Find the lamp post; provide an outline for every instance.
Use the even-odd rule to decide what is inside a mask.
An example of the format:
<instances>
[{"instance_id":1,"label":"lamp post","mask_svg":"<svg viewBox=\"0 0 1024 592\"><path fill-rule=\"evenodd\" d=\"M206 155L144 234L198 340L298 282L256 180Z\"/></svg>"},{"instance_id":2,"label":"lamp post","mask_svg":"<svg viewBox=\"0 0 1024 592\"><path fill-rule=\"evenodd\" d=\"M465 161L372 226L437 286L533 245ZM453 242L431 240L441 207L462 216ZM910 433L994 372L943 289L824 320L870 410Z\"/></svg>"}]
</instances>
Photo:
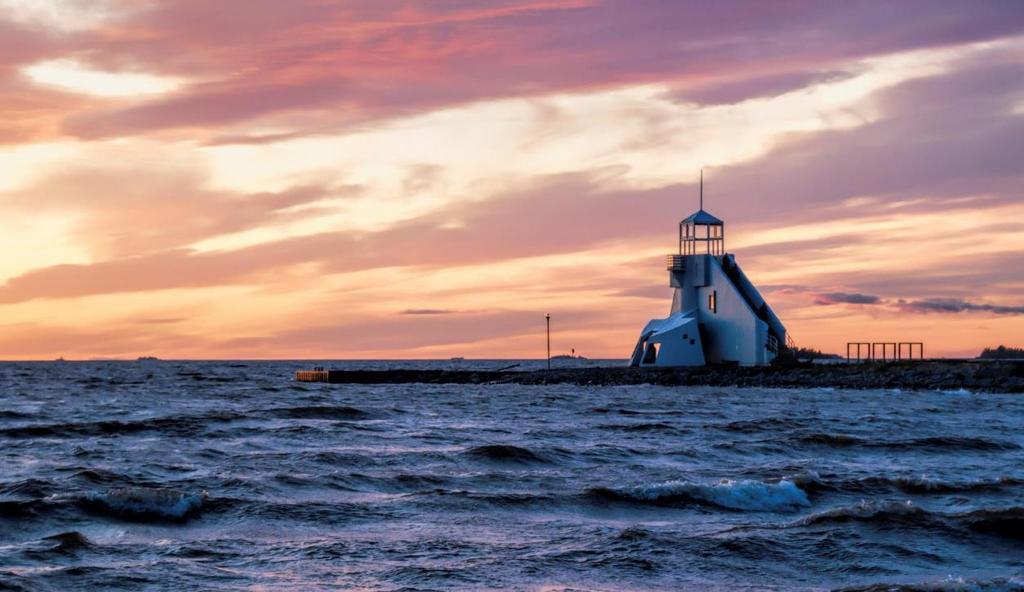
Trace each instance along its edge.
<instances>
[{"instance_id":1,"label":"lamp post","mask_svg":"<svg viewBox=\"0 0 1024 592\"><path fill-rule=\"evenodd\" d=\"M547 344L547 369L550 370L551 368L550 342L550 320L551 316L549 313L545 315L546 322Z\"/></svg>"}]
</instances>

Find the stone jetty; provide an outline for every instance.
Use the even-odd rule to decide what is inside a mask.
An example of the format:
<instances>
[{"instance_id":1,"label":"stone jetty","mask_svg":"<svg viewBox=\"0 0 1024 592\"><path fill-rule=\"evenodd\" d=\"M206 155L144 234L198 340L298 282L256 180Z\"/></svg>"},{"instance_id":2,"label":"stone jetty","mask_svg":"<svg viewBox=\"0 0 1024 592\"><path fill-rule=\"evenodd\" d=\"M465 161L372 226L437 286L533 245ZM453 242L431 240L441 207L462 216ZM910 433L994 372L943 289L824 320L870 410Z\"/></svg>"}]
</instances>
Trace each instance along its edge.
<instances>
[{"instance_id":1,"label":"stone jetty","mask_svg":"<svg viewBox=\"0 0 1024 592\"><path fill-rule=\"evenodd\" d=\"M1024 393L1024 361L973 361L934 360L909 362L872 362L848 364L800 364L759 367L718 366L668 368L606 367L569 368L530 371L490 370L391 369L387 370L299 370L295 379L301 382L321 382L337 384L378 384L423 383L475 384L502 383L533 385L564 384L607 386L649 384L668 386L730 386L753 387L931 390Z\"/></svg>"}]
</instances>

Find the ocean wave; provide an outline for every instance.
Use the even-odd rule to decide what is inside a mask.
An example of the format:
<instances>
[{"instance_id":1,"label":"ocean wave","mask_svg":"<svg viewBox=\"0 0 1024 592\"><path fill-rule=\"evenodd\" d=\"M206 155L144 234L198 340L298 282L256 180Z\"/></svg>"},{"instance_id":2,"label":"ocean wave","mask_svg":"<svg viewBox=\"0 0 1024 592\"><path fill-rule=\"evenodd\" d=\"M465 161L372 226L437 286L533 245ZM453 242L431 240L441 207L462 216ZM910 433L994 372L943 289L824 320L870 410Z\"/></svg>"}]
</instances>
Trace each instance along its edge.
<instances>
[{"instance_id":1,"label":"ocean wave","mask_svg":"<svg viewBox=\"0 0 1024 592\"><path fill-rule=\"evenodd\" d=\"M482 504L503 508L513 508L528 507L540 504L557 504L564 503L564 499L540 493L516 492L482 492L462 490L453 490L441 488L436 488L431 490L418 492L410 495L422 497L438 498L442 499L449 498L467 502L474 508L478 508Z\"/></svg>"},{"instance_id":2,"label":"ocean wave","mask_svg":"<svg viewBox=\"0 0 1024 592\"><path fill-rule=\"evenodd\" d=\"M22 546L21 554L23 558L41 562L50 563L75 555L79 552L93 547L92 542L81 532L72 530L44 537L37 541ZM7 590L7 589L0 580L0 590Z\"/></svg>"},{"instance_id":3,"label":"ocean wave","mask_svg":"<svg viewBox=\"0 0 1024 592\"><path fill-rule=\"evenodd\" d=\"M767 417L751 420L740 420L734 421L724 424L713 424L708 427L714 427L723 430L744 433L753 433L767 431L782 431L795 429L804 426L806 423L787 417Z\"/></svg>"},{"instance_id":4,"label":"ocean wave","mask_svg":"<svg viewBox=\"0 0 1024 592\"><path fill-rule=\"evenodd\" d=\"M624 423L604 424L596 426L600 429L627 432L678 432L683 431L678 428L667 423L661 422L643 422L641 423Z\"/></svg>"},{"instance_id":5,"label":"ocean wave","mask_svg":"<svg viewBox=\"0 0 1024 592\"><path fill-rule=\"evenodd\" d=\"M271 520L289 524L298 523L316 525L347 524L355 520L381 521L391 517L379 509L363 503L328 501L323 502L311 501L270 501L254 499L216 497L203 504L204 515L208 510L210 514L226 513L245 518L256 518L262 521Z\"/></svg>"},{"instance_id":6,"label":"ocean wave","mask_svg":"<svg viewBox=\"0 0 1024 592\"><path fill-rule=\"evenodd\" d=\"M985 508L957 515L957 519L971 530L1024 542L1024 507L1011 507L1009 508Z\"/></svg>"},{"instance_id":7,"label":"ocean wave","mask_svg":"<svg viewBox=\"0 0 1024 592\"><path fill-rule=\"evenodd\" d=\"M81 469L74 473L72 477L96 484L110 485L115 484L131 484L134 480L129 476L98 468Z\"/></svg>"},{"instance_id":8,"label":"ocean wave","mask_svg":"<svg viewBox=\"0 0 1024 592\"><path fill-rule=\"evenodd\" d=\"M943 580L931 582L911 583L881 583L865 586L851 587L835 589L834 592L1019 592L1024 591L1024 580L1017 577L1003 578L997 578L988 580L968 579L950 576Z\"/></svg>"},{"instance_id":9,"label":"ocean wave","mask_svg":"<svg viewBox=\"0 0 1024 592\"><path fill-rule=\"evenodd\" d=\"M189 436L200 432L208 423L233 421L245 417L239 414L214 413L206 415L157 417L134 420L105 420L84 422L22 425L0 429L0 436L12 438L33 438L38 437L69 438L83 436L101 436L127 434L149 431L159 431L181 436Z\"/></svg>"},{"instance_id":10,"label":"ocean wave","mask_svg":"<svg viewBox=\"0 0 1024 592\"><path fill-rule=\"evenodd\" d=\"M602 500L622 501L663 506L674 506L694 504L708 505L737 511L792 512L812 505L806 493L792 481L782 480L772 483L747 480L724 480L713 484L704 484L685 481L672 481L651 485L638 486L628 489L595 488L588 491L588 496Z\"/></svg>"},{"instance_id":11,"label":"ocean wave","mask_svg":"<svg viewBox=\"0 0 1024 592\"><path fill-rule=\"evenodd\" d=\"M15 500L0 500L0 520L25 521L56 518L65 519L75 514L76 508L73 498L56 495L47 495L47 497Z\"/></svg>"},{"instance_id":12,"label":"ocean wave","mask_svg":"<svg viewBox=\"0 0 1024 592\"><path fill-rule=\"evenodd\" d=\"M30 414L20 412L11 410L0 410L0 419L27 419L33 416Z\"/></svg>"},{"instance_id":13,"label":"ocean wave","mask_svg":"<svg viewBox=\"0 0 1024 592\"><path fill-rule=\"evenodd\" d=\"M666 415L671 416L685 414L681 411L668 409L664 410L636 410L623 407L608 407L603 406L599 407L591 407L588 412L602 414L610 414L612 413L625 416L658 415Z\"/></svg>"},{"instance_id":14,"label":"ocean wave","mask_svg":"<svg viewBox=\"0 0 1024 592\"><path fill-rule=\"evenodd\" d=\"M312 419L335 420L344 420L365 419L371 417L371 414L363 410L349 406L299 406L274 408L263 411L266 415L277 418L290 419Z\"/></svg>"},{"instance_id":15,"label":"ocean wave","mask_svg":"<svg viewBox=\"0 0 1024 592\"><path fill-rule=\"evenodd\" d=\"M483 460L493 462L523 464L538 464L549 463L550 460L528 448L507 444L489 444L472 447L463 453L467 456L479 460Z\"/></svg>"},{"instance_id":16,"label":"ocean wave","mask_svg":"<svg viewBox=\"0 0 1024 592\"><path fill-rule=\"evenodd\" d=\"M1017 540L1024 540L1024 507L984 508L961 513L946 513L930 511L914 504L910 501L900 502L889 501L879 502L865 500L853 506L838 507L807 516L789 526L830 526L853 522L878 525L883 527L922 528L957 534L968 532L980 533Z\"/></svg>"},{"instance_id":17,"label":"ocean wave","mask_svg":"<svg viewBox=\"0 0 1024 592\"><path fill-rule=\"evenodd\" d=\"M49 536L43 538L43 540L55 544L50 550L54 552L63 553L71 553L93 546L90 540L83 534L77 531L68 531Z\"/></svg>"},{"instance_id":18,"label":"ocean wave","mask_svg":"<svg viewBox=\"0 0 1024 592\"><path fill-rule=\"evenodd\" d=\"M954 481L928 477L927 475L912 476L902 475L893 476L885 475L875 475L856 478L840 478L836 477L824 478L815 471L803 471L787 477L808 493L829 492L841 492L871 494L878 494L896 491L914 494L932 494L977 492L1006 490L1024 485L1024 478L1007 476L991 479L983 479L964 481Z\"/></svg>"},{"instance_id":19,"label":"ocean wave","mask_svg":"<svg viewBox=\"0 0 1024 592\"><path fill-rule=\"evenodd\" d=\"M0 519L20 520L36 516L48 504L42 500L38 499L33 499L29 500L0 500Z\"/></svg>"},{"instance_id":20,"label":"ocean wave","mask_svg":"<svg viewBox=\"0 0 1024 592\"><path fill-rule=\"evenodd\" d=\"M427 475L402 473L394 476L388 479L390 486L394 489L400 491L420 490L426 487L438 487L448 482L448 478L440 475Z\"/></svg>"},{"instance_id":21,"label":"ocean wave","mask_svg":"<svg viewBox=\"0 0 1024 592\"><path fill-rule=\"evenodd\" d=\"M900 449L925 449L1003 451L1020 449L1019 445L1012 442L976 437L952 436L937 436L900 440L872 440L844 434L813 433L797 436L794 441L799 444L812 444L836 447L854 447Z\"/></svg>"},{"instance_id":22,"label":"ocean wave","mask_svg":"<svg viewBox=\"0 0 1024 592\"><path fill-rule=\"evenodd\" d=\"M888 488L895 489L907 493L948 493L992 491L1001 490L1017 486L1024 485L1024 479L1009 477L987 480L964 481L960 482L929 478L925 476L917 477L867 477L853 483L843 489L870 491Z\"/></svg>"},{"instance_id":23,"label":"ocean wave","mask_svg":"<svg viewBox=\"0 0 1024 592\"><path fill-rule=\"evenodd\" d=\"M162 488L126 487L114 489L102 494L90 494L80 500L81 505L91 511L124 519L142 521L174 521L183 522L198 514L208 496L205 492L193 494Z\"/></svg>"},{"instance_id":24,"label":"ocean wave","mask_svg":"<svg viewBox=\"0 0 1024 592\"><path fill-rule=\"evenodd\" d=\"M805 526L828 525L852 522L871 522L880 524L903 525L918 525L922 526L931 525L934 521L935 515L909 501L901 502L890 501L884 502L864 501L852 506L843 506L822 511L803 518L790 526Z\"/></svg>"},{"instance_id":25,"label":"ocean wave","mask_svg":"<svg viewBox=\"0 0 1024 592\"><path fill-rule=\"evenodd\" d=\"M53 486L52 481L30 478L16 481L0 483L0 496L7 497L17 497L40 498L45 497L49 493Z\"/></svg>"}]
</instances>

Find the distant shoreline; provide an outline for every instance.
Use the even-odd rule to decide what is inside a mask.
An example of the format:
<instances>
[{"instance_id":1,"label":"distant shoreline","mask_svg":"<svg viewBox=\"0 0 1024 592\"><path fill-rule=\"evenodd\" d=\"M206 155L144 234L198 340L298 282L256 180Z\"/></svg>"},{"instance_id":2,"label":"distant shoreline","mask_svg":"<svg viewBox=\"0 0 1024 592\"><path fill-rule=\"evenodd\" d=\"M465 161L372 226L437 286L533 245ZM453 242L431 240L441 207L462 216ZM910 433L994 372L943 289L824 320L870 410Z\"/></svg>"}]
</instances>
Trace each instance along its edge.
<instances>
[{"instance_id":1,"label":"distant shoreline","mask_svg":"<svg viewBox=\"0 0 1024 592\"><path fill-rule=\"evenodd\" d=\"M593 367L525 371L414 369L361 370L325 370L316 375L304 375L302 382L326 382L338 384L393 384L426 383L471 384L505 383L530 385L563 384L606 386L649 384L669 386L732 386L751 387L934 390L1024 393L1024 361L920 361L915 362L873 362L858 364L806 364L772 367L743 367L715 366L688 368L663 368Z\"/></svg>"}]
</instances>

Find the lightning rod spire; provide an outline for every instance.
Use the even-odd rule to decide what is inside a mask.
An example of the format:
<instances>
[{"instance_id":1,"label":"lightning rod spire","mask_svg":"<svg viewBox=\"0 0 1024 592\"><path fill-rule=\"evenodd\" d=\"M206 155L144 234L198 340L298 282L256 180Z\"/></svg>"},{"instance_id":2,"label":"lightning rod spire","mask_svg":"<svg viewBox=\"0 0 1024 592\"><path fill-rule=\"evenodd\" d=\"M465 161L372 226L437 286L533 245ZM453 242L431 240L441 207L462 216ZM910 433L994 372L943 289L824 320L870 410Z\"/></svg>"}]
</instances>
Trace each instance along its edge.
<instances>
[{"instance_id":1,"label":"lightning rod spire","mask_svg":"<svg viewBox=\"0 0 1024 592\"><path fill-rule=\"evenodd\" d=\"M703 169L701 169L700 172L700 189L699 194L700 198L700 210L703 210Z\"/></svg>"}]
</instances>

